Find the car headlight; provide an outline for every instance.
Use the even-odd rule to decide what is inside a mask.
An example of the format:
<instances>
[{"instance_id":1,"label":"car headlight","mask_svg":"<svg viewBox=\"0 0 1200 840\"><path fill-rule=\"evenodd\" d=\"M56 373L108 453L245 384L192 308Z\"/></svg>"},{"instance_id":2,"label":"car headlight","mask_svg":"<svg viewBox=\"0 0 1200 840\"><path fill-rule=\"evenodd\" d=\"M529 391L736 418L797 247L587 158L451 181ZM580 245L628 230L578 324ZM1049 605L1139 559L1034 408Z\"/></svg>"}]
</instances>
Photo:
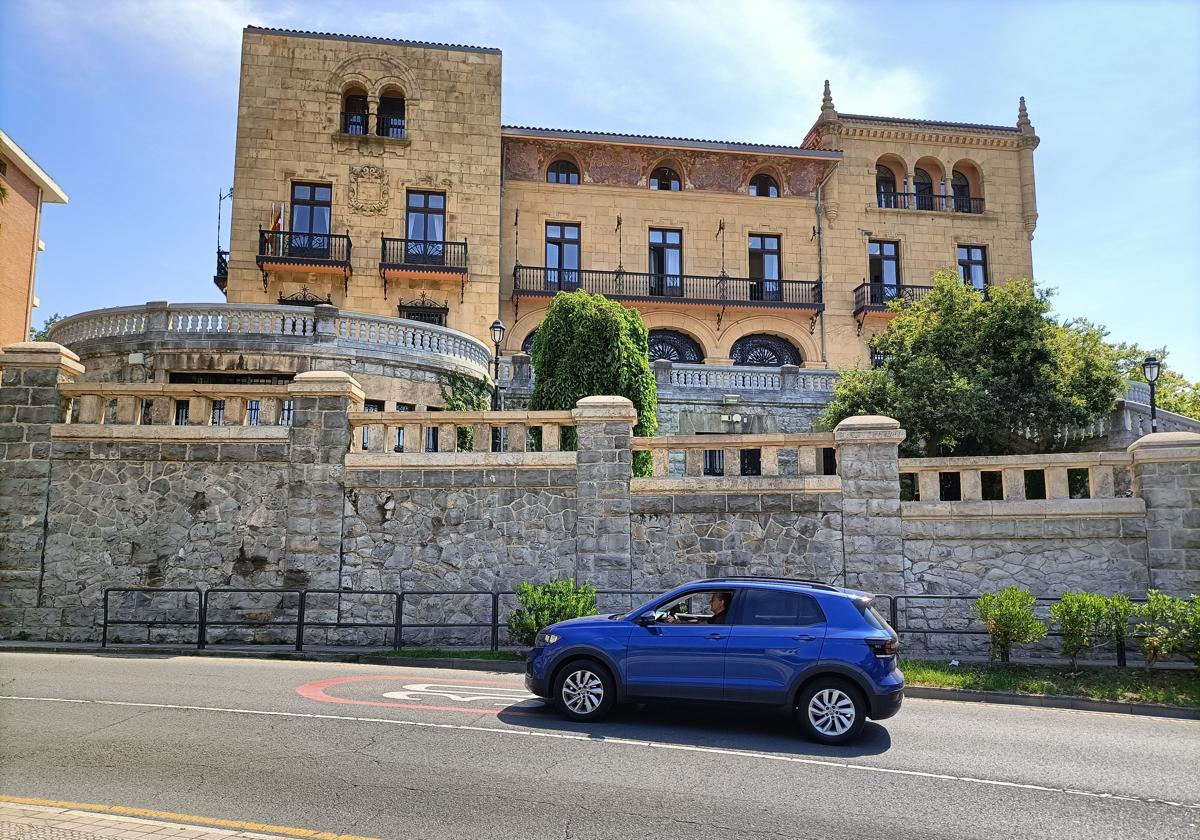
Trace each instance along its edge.
<instances>
[{"instance_id":1,"label":"car headlight","mask_svg":"<svg viewBox=\"0 0 1200 840\"><path fill-rule=\"evenodd\" d=\"M535 641L535 647L543 647L552 645L559 641L561 637L555 634L543 631L537 634Z\"/></svg>"}]
</instances>

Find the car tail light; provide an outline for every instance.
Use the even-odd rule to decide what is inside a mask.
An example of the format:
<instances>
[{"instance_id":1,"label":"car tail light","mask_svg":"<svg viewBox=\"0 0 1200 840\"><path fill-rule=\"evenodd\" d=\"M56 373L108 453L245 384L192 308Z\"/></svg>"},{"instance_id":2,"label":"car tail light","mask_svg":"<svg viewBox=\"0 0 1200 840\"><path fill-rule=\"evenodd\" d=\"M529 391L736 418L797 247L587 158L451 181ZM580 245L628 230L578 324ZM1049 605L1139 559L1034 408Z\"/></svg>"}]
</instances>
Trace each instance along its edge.
<instances>
[{"instance_id":1,"label":"car tail light","mask_svg":"<svg viewBox=\"0 0 1200 840\"><path fill-rule=\"evenodd\" d=\"M897 637L892 637L885 640L868 640L867 644L872 650L876 657L883 658L894 656L898 653L899 642Z\"/></svg>"}]
</instances>

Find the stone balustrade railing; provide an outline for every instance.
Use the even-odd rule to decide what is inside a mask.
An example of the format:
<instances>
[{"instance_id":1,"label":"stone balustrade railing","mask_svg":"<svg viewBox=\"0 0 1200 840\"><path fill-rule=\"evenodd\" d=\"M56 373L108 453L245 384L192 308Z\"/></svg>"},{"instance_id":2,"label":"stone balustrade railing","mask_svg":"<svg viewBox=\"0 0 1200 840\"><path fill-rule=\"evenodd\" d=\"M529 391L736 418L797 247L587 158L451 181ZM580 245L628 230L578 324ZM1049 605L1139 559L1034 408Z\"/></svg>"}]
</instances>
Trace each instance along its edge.
<instances>
[{"instance_id":1,"label":"stone balustrade railing","mask_svg":"<svg viewBox=\"0 0 1200 840\"><path fill-rule=\"evenodd\" d=\"M78 382L61 384L60 393L69 401L64 416L67 425L154 426L288 426L291 421L291 402L287 385L206 385L154 383L132 384Z\"/></svg>"},{"instance_id":2,"label":"stone balustrade railing","mask_svg":"<svg viewBox=\"0 0 1200 840\"><path fill-rule=\"evenodd\" d=\"M732 434L672 435L656 437L635 437L632 442L632 450L651 452L651 476L656 479L670 477L671 453L682 453L684 477L718 476L728 478L748 476L773 477L781 475L781 461L794 466L795 474L817 476L833 472L828 470L824 450L835 448L834 433L791 433L787 434Z\"/></svg>"},{"instance_id":3,"label":"stone balustrade railing","mask_svg":"<svg viewBox=\"0 0 1200 840\"><path fill-rule=\"evenodd\" d=\"M352 432L347 467L376 467L498 465L526 464L553 465L574 465L576 453L562 450L566 441L562 431L577 425L572 411L468 411L456 412L434 411L396 412L355 411L347 413Z\"/></svg>"},{"instance_id":4,"label":"stone balustrade railing","mask_svg":"<svg viewBox=\"0 0 1200 840\"><path fill-rule=\"evenodd\" d=\"M923 503L954 502L1095 499L1131 496L1130 473L1131 457L1128 452L1083 452L1009 456L984 456L899 459L902 501Z\"/></svg>"},{"instance_id":5,"label":"stone balustrade railing","mask_svg":"<svg viewBox=\"0 0 1200 840\"><path fill-rule=\"evenodd\" d=\"M96 346L128 344L131 349L163 342L173 346L197 344L218 350L223 342L233 343L258 342L265 351L278 344L288 349L320 344L324 350L342 348L359 353L372 353L384 358L397 357L490 378L491 353L486 345L471 336L443 327L405 319L341 312L334 305L299 306L232 304L172 304L152 301L146 305L98 310L69 317L51 327L48 340L81 350L92 350Z\"/></svg>"}]
</instances>

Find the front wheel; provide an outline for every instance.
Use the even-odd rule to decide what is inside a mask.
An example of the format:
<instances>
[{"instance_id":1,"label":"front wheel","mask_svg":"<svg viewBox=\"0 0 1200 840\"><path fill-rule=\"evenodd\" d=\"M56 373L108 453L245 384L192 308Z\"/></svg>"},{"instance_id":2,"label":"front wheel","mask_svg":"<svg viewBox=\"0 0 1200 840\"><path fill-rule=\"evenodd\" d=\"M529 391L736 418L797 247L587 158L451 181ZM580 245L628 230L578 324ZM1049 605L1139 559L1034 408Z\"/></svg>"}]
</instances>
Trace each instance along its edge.
<instances>
[{"instance_id":1,"label":"front wheel","mask_svg":"<svg viewBox=\"0 0 1200 840\"><path fill-rule=\"evenodd\" d=\"M607 668L592 660L583 659L568 663L559 673L555 681L554 694L557 705L564 716L572 720L584 722L598 721L608 714L615 702L615 684Z\"/></svg>"},{"instance_id":2,"label":"front wheel","mask_svg":"<svg viewBox=\"0 0 1200 840\"><path fill-rule=\"evenodd\" d=\"M798 699L796 713L801 728L808 737L823 744L842 745L856 738L866 722L866 708L859 691L840 678L818 679L804 688Z\"/></svg>"}]
</instances>

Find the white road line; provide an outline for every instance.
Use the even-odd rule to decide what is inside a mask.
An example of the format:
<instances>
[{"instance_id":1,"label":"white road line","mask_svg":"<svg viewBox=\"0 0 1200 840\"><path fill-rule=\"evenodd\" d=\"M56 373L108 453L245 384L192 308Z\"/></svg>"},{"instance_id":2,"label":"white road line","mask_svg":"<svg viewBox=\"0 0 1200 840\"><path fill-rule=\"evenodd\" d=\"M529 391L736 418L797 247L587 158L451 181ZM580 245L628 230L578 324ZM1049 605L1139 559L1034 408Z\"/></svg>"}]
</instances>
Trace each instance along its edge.
<instances>
[{"instance_id":1,"label":"white road line","mask_svg":"<svg viewBox=\"0 0 1200 840\"><path fill-rule=\"evenodd\" d=\"M532 737L709 754L903 776L1068 795L1161 805L1200 810L1200 804L1033 784L882 767L853 763L722 748L583 734L430 722L314 713L308 713L123 701L25 696L0 695L1 701L14 701L104 705L109 706L190 711L371 723L432 729L477 732L510 736Z\"/></svg>"}]
</instances>

